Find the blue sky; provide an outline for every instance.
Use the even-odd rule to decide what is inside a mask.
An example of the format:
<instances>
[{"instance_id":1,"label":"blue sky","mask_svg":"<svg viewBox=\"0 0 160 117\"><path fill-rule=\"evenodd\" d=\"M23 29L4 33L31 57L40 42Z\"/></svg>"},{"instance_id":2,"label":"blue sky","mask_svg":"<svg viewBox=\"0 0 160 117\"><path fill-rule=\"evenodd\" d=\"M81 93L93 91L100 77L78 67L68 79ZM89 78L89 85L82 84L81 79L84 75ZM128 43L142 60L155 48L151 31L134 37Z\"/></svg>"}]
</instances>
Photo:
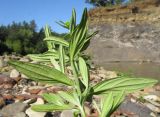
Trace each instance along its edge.
<instances>
[{"instance_id":1,"label":"blue sky","mask_svg":"<svg viewBox=\"0 0 160 117\"><path fill-rule=\"evenodd\" d=\"M61 27L57 24L56 25L55 21L63 20L61 21L66 21L70 19L72 8L75 8L77 12L77 20L79 21L84 8L86 7L89 8L94 7L90 5L85 3L85 0L0 0L0 25L6 25L12 23L13 21L17 22L24 21L29 21L34 19L36 22L38 27L36 28L39 29L45 25L45 24L49 24L52 28L52 30L60 33L65 32L67 31Z\"/></svg>"}]
</instances>

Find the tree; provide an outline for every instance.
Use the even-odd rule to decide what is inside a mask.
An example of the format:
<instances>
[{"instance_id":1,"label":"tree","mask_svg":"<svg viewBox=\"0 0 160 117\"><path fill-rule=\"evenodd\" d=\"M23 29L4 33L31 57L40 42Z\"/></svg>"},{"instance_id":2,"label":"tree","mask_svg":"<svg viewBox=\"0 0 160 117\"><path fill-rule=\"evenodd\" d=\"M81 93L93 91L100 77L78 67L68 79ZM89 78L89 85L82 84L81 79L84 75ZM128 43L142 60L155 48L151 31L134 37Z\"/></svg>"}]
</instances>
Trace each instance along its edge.
<instances>
[{"instance_id":1,"label":"tree","mask_svg":"<svg viewBox=\"0 0 160 117\"><path fill-rule=\"evenodd\" d=\"M132 0L86 0L86 3L89 3L95 6L108 6L122 4L124 2L128 1L128 2Z\"/></svg>"},{"instance_id":2,"label":"tree","mask_svg":"<svg viewBox=\"0 0 160 117\"><path fill-rule=\"evenodd\" d=\"M44 30L42 27L39 32L38 30L37 32L37 26L34 20L33 20L29 22L24 21L22 22L11 22L13 23L6 26L2 25L0 27L0 55L2 55L4 53L9 53L16 52L14 53L25 55L29 53L42 53L47 50L47 48L45 42L43 40L45 36L44 35ZM59 34L55 32L52 31L51 33L56 36L60 36L61 37L65 35L63 34Z\"/></svg>"},{"instance_id":3,"label":"tree","mask_svg":"<svg viewBox=\"0 0 160 117\"><path fill-rule=\"evenodd\" d=\"M18 53L22 53L22 44L20 40L13 40L12 45L13 51Z\"/></svg>"}]
</instances>

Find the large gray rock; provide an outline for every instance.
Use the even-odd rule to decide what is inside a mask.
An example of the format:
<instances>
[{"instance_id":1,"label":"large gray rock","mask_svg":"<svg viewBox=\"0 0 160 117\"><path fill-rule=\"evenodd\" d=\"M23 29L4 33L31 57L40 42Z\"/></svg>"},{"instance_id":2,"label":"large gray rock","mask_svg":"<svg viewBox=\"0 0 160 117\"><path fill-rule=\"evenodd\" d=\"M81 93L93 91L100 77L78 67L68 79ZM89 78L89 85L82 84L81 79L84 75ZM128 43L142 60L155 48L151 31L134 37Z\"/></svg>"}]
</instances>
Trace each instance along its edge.
<instances>
[{"instance_id":1,"label":"large gray rock","mask_svg":"<svg viewBox=\"0 0 160 117\"><path fill-rule=\"evenodd\" d=\"M91 40L88 50L87 48L87 53L93 57L93 61L98 64L102 64L105 62L118 62L116 61L125 62L131 61L134 62L142 62L147 61L156 62L160 62L160 25L157 23L155 24L151 22L150 23L144 22L139 22L141 23L136 22L132 22L124 23L120 22L122 23L110 23L98 24L93 26L89 26L91 31L97 31L98 29L99 33Z\"/></svg>"},{"instance_id":2,"label":"large gray rock","mask_svg":"<svg viewBox=\"0 0 160 117\"><path fill-rule=\"evenodd\" d=\"M3 108L2 109L0 112L0 114L4 116L5 117L13 117L17 114L25 111L28 106L28 104L24 103L17 102L17 103L10 104L6 106Z\"/></svg>"},{"instance_id":3,"label":"large gray rock","mask_svg":"<svg viewBox=\"0 0 160 117\"><path fill-rule=\"evenodd\" d=\"M134 113L134 116L138 115L136 116L140 117L152 117L150 115L152 112L150 109L145 106L141 104L131 102L131 101L126 100L120 105L121 106L117 109L120 110L123 112Z\"/></svg>"}]
</instances>

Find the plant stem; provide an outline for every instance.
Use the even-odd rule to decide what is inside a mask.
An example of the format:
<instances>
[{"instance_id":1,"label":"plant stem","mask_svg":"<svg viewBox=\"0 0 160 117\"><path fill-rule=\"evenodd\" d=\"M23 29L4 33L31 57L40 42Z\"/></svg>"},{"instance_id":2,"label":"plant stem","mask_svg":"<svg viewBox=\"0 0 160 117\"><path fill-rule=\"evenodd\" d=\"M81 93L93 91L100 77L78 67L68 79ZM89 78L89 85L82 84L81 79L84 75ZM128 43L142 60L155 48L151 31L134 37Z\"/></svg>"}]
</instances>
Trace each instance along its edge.
<instances>
[{"instance_id":1,"label":"plant stem","mask_svg":"<svg viewBox=\"0 0 160 117\"><path fill-rule=\"evenodd\" d=\"M83 107L80 107L81 115L81 117L86 117L86 115Z\"/></svg>"},{"instance_id":2,"label":"plant stem","mask_svg":"<svg viewBox=\"0 0 160 117\"><path fill-rule=\"evenodd\" d=\"M75 85L77 92L80 97L81 100L81 92L80 85L79 81L78 76L75 65L73 60L71 60L71 65L73 72L74 78L75 76Z\"/></svg>"}]
</instances>

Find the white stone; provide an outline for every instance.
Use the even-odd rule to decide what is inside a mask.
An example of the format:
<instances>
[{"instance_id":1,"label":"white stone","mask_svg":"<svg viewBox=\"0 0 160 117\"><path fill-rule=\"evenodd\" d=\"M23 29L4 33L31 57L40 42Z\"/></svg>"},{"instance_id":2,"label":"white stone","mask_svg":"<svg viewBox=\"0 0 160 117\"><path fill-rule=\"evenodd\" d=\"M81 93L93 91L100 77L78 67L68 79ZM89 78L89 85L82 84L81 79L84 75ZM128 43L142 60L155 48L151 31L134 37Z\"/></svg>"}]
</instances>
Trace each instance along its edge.
<instances>
[{"instance_id":1,"label":"white stone","mask_svg":"<svg viewBox=\"0 0 160 117\"><path fill-rule=\"evenodd\" d=\"M45 117L46 113L47 112L37 112L35 111L30 108L28 108L25 113L29 116L27 117Z\"/></svg>"},{"instance_id":2,"label":"white stone","mask_svg":"<svg viewBox=\"0 0 160 117\"><path fill-rule=\"evenodd\" d=\"M22 94L31 94L27 92L26 92L28 88L28 86L24 86L24 88L22 90Z\"/></svg>"},{"instance_id":3,"label":"white stone","mask_svg":"<svg viewBox=\"0 0 160 117\"><path fill-rule=\"evenodd\" d=\"M160 97L159 97L155 95L149 95L142 97L147 100L159 101L160 103Z\"/></svg>"},{"instance_id":4,"label":"white stone","mask_svg":"<svg viewBox=\"0 0 160 117\"><path fill-rule=\"evenodd\" d=\"M13 78L21 76L20 75L20 73L15 69L13 69L10 73L10 77Z\"/></svg>"},{"instance_id":5,"label":"white stone","mask_svg":"<svg viewBox=\"0 0 160 117\"><path fill-rule=\"evenodd\" d=\"M27 117L45 117L46 113L47 112L37 112L33 110L30 108L28 108L25 113L29 116ZM30 105L44 104L44 103L43 99L39 98L38 98L36 102Z\"/></svg>"},{"instance_id":6,"label":"white stone","mask_svg":"<svg viewBox=\"0 0 160 117\"><path fill-rule=\"evenodd\" d=\"M73 111L71 110L66 110L62 111L62 112L60 116L61 117L75 117L73 115Z\"/></svg>"}]
</instances>

